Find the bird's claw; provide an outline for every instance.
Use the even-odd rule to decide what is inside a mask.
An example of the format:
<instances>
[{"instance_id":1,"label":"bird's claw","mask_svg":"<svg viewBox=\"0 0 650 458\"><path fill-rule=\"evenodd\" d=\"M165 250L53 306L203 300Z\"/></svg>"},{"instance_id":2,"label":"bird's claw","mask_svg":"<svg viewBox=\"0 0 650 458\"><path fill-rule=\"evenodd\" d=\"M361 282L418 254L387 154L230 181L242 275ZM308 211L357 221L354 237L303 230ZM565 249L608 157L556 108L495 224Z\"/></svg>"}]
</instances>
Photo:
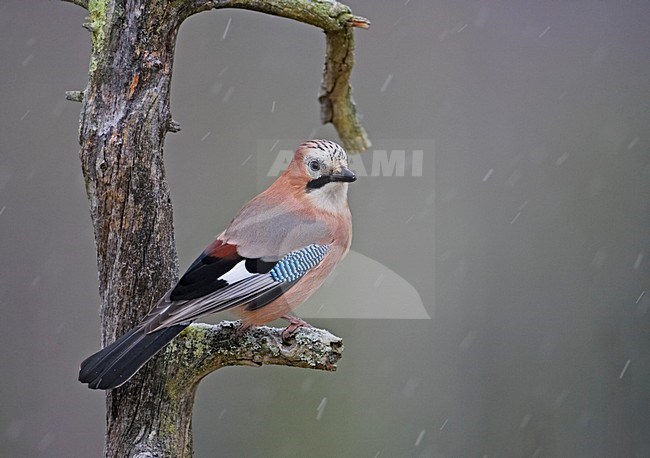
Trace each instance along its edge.
<instances>
[{"instance_id":1,"label":"bird's claw","mask_svg":"<svg viewBox=\"0 0 650 458\"><path fill-rule=\"evenodd\" d=\"M281 317L290 323L281 333L282 340L284 344L289 344L291 340L297 332L299 328L304 327L313 327L312 325L297 317L292 315L288 315Z\"/></svg>"}]
</instances>

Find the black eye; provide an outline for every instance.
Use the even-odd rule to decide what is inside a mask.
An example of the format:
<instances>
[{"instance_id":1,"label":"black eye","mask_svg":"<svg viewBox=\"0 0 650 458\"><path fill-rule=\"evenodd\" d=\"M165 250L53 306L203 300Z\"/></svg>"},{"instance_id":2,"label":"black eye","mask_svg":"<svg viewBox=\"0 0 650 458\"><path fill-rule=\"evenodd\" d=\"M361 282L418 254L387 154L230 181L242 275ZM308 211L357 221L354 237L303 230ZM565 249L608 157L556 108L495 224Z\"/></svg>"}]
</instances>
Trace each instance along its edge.
<instances>
[{"instance_id":1,"label":"black eye","mask_svg":"<svg viewBox=\"0 0 650 458\"><path fill-rule=\"evenodd\" d=\"M309 167L312 171L316 171L320 170L320 165L318 161L314 160L313 160L309 162Z\"/></svg>"}]
</instances>

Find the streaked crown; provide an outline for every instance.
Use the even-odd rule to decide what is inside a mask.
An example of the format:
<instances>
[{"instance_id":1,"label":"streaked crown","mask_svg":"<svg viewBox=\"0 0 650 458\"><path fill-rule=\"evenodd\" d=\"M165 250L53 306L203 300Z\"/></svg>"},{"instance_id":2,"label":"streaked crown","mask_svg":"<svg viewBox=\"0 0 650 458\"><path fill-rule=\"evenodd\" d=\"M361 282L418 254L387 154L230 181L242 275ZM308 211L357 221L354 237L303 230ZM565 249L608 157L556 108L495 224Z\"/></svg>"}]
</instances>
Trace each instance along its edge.
<instances>
[{"instance_id":1,"label":"streaked crown","mask_svg":"<svg viewBox=\"0 0 650 458\"><path fill-rule=\"evenodd\" d=\"M334 163L342 161L347 165L347 154L341 146L334 142L328 140L322 139L315 140L310 140L303 143L301 147L305 148L309 148L313 150L319 150L328 155L331 162Z\"/></svg>"}]
</instances>

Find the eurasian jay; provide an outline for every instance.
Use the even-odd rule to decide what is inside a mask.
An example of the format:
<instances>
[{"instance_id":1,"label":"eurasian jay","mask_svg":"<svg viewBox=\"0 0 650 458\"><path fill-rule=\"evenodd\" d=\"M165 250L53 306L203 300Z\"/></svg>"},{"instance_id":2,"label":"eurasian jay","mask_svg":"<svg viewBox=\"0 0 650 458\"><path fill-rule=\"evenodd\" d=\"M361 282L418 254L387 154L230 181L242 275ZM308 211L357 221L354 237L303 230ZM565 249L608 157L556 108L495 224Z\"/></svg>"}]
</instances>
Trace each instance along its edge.
<instances>
[{"instance_id":1,"label":"eurasian jay","mask_svg":"<svg viewBox=\"0 0 650 458\"><path fill-rule=\"evenodd\" d=\"M351 216L347 201L348 183L356 181L356 175L349 169L345 151L336 143L325 140L311 140L300 145L288 167L273 184L243 207L227 229L218 236L191 265L175 286L166 293L136 327L105 348L81 362L79 380L93 389L111 389L124 384L150 359L193 321L204 315L230 309L241 318L240 333L252 326L262 325L279 318L287 319L290 324L282 333L283 340L289 339L297 328L308 324L291 314L292 310L309 298L321 285L348 251L351 243Z\"/></svg>"}]
</instances>

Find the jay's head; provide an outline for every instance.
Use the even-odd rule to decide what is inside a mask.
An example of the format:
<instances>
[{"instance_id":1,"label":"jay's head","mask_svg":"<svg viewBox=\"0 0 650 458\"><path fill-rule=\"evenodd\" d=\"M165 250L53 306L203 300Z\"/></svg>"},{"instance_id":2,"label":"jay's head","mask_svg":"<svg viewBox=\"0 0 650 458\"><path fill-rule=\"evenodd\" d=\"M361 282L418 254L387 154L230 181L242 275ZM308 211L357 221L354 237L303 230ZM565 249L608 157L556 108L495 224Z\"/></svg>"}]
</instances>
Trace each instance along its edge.
<instances>
[{"instance_id":1,"label":"jay's head","mask_svg":"<svg viewBox=\"0 0 650 458\"><path fill-rule=\"evenodd\" d=\"M324 209L333 210L339 205L347 204L347 184L356 181L356 174L348 168L347 154L341 146L328 140L311 140L303 143L299 146L292 161L287 170L292 182L303 190L316 205Z\"/></svg>"},{"instance_id":2,"label":"jay's head","mask_svg":"<svg viewBox=\"0 0 650 458\"><path fill-rule=\"evenodd\" d=\"M320 189L330 189L341 186L345 183L356 182L356 174L348 168L347 154L340 145L328 140L311 140L303 143L298 147L293 160L289 167L289 171L294 178L302 178L306 192L315 192Z\"/></svg>"}]
</instances>

